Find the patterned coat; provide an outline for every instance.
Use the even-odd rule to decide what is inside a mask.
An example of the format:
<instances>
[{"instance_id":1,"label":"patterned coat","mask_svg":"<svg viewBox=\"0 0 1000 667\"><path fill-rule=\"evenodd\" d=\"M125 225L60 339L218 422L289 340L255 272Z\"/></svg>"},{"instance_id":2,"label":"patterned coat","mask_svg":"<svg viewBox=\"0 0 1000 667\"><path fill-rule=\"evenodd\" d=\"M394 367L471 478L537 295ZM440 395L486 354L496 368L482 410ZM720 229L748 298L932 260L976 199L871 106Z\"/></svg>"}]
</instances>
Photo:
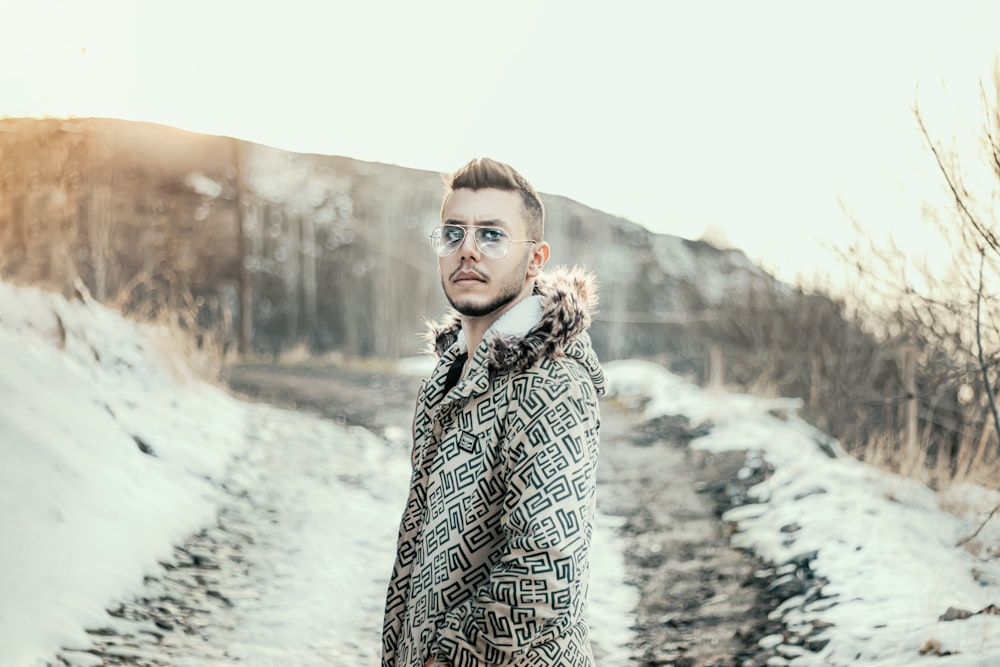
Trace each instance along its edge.
<instances>
[{"instance_id":1,"label":"patterned coat","mask_svg":"<svg viewBox=\"0 0 1000 667\"><path fill-rule=\"evenodd\" d=\"M598 396L605 391L603 372L586 333L596 301L596 288L591 277L579 269L560 269L538 276L533 295L521 301L494 323L475 352L466 375L446 394L449 372L454 381L467 352L459 320L454 311L428 334L440 359L419 393L414 423L413 474L398 537L397 555L388 589L383 637L382 667L420 667L430 654L449 666L517 665L537 667L592 667L593 661L584 615L589 574L588 557L595 505L599 420Z\"/></svg>"}]
</instances>

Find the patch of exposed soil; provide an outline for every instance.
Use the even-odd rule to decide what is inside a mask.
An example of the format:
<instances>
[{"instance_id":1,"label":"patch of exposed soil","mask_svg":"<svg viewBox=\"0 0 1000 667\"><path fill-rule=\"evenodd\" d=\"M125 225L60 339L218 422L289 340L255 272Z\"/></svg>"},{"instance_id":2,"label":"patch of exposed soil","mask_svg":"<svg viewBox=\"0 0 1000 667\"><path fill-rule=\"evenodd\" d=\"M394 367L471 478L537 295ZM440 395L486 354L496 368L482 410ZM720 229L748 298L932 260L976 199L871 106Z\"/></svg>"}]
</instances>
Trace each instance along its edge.
<instances>
[{"instance_id":1,"label":"patch of exposed soil","mask_svg":"<svg viewBox=\"0 0 1000 667\"><path fill-rule=\"evenodd\" d=\"M355 364L347 366L311 363L283 364L247 363L228 366L223 373L223 379L236 394L249 400L265 402L278 406L317 414L341 424L359 425L381 434L388 428L412 423L416 397L421 379Z\"/></svg>"},{"instance_id":2,"label":"patch of exposed soil","mask_svg":"<svg viewBox=\"0 0 1000 667\"><path fill-rule=\"evenodd\" d=\"M729 546L728 537L731 527L720 519L723 512L742 500L748 484L756 482L752 475L740 483L738 473L746 468L744 452L712 454L688 448L689 439L703 432L692 429L684 418L667 418L644 423L609 400L602 411L602 456L599 482L603 511L627 518L622 530L629 546L625 560L641 594L636 613L637 639L634 658L643 667L666 665L754 667L765 664L774 654L757 646L760 637L779 631L779 625L766 619L775 602L765 593L768 571L755 559Z\"/></svg>"}]
</instances>

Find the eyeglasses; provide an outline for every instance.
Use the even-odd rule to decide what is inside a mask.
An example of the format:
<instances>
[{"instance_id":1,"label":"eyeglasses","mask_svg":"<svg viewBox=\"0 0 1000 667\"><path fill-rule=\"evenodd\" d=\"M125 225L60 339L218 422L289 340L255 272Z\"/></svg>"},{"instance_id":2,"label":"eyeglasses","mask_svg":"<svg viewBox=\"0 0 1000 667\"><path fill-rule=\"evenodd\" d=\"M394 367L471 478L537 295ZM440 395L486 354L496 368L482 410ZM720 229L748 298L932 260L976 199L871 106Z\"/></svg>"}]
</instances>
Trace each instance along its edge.
<instances>
[{"instance_id":1,"label":"eyeglasses","mask_svg":"<svg viewBox=\"0 0 1000 667\"><path fill-rule=\"evenodd\" d=\"M512 240L504 230L496 227L484 227L460 225L444 225L434 229L430 236L432 244L439 257L445 257L454 253L464 242L468 230L472 228L475 243L484 256L496 260L502 259L508 254L511 243L537 243L533 240Z\"/></svg>"}]
</instances>

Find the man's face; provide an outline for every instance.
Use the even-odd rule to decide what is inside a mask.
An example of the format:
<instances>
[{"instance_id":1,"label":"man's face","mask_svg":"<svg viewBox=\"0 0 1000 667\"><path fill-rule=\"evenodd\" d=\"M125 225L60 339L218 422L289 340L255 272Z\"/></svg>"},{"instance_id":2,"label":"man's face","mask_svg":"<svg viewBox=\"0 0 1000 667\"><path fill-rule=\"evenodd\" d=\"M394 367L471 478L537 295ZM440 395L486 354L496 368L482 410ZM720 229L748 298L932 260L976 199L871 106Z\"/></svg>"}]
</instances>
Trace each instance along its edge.
<instances>
[{"instance_id":1,"label":"man's face","mask_svg":"<svg viewBox=\"0 0 1000 667\"><path fill-rule=\"evenodd\" d=\"M452 306L461 314L468 317L481 317L501 312L522 294L529 278L537 274L533 260L535 245L530 243L512 243L507 256L498 260L484 256L476 244L471 228L457 251L445 257L439 257L439 270L445 294ZM527 239L527 225L523 205L517 193L494 189L471 190L462 188L451 192L442 209L442 224L465 225L471 227L494 227L502 229L514 241Z\"/></svg>"}]
</instances>

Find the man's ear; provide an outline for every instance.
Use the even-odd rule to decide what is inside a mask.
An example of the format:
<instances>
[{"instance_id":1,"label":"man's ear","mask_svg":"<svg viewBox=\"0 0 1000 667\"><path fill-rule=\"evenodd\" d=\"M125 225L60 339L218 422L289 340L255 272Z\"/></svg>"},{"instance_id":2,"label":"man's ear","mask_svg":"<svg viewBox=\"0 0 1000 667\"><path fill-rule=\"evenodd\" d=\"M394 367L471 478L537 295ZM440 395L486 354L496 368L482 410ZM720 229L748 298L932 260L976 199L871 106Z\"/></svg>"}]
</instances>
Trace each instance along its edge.
<instances>
[{"instance_id":1,"label":"man's ear","mask_svg":"<svg viewBox=\"0 0 1000 667\"><path fill-rule=\"evenodd\" d=\"M534 278L539 274L548 260L550 255L550 247L547 242L541 241L532 245L532 249L527 268L526 278Z\"/></svg>"}]
</instances>

